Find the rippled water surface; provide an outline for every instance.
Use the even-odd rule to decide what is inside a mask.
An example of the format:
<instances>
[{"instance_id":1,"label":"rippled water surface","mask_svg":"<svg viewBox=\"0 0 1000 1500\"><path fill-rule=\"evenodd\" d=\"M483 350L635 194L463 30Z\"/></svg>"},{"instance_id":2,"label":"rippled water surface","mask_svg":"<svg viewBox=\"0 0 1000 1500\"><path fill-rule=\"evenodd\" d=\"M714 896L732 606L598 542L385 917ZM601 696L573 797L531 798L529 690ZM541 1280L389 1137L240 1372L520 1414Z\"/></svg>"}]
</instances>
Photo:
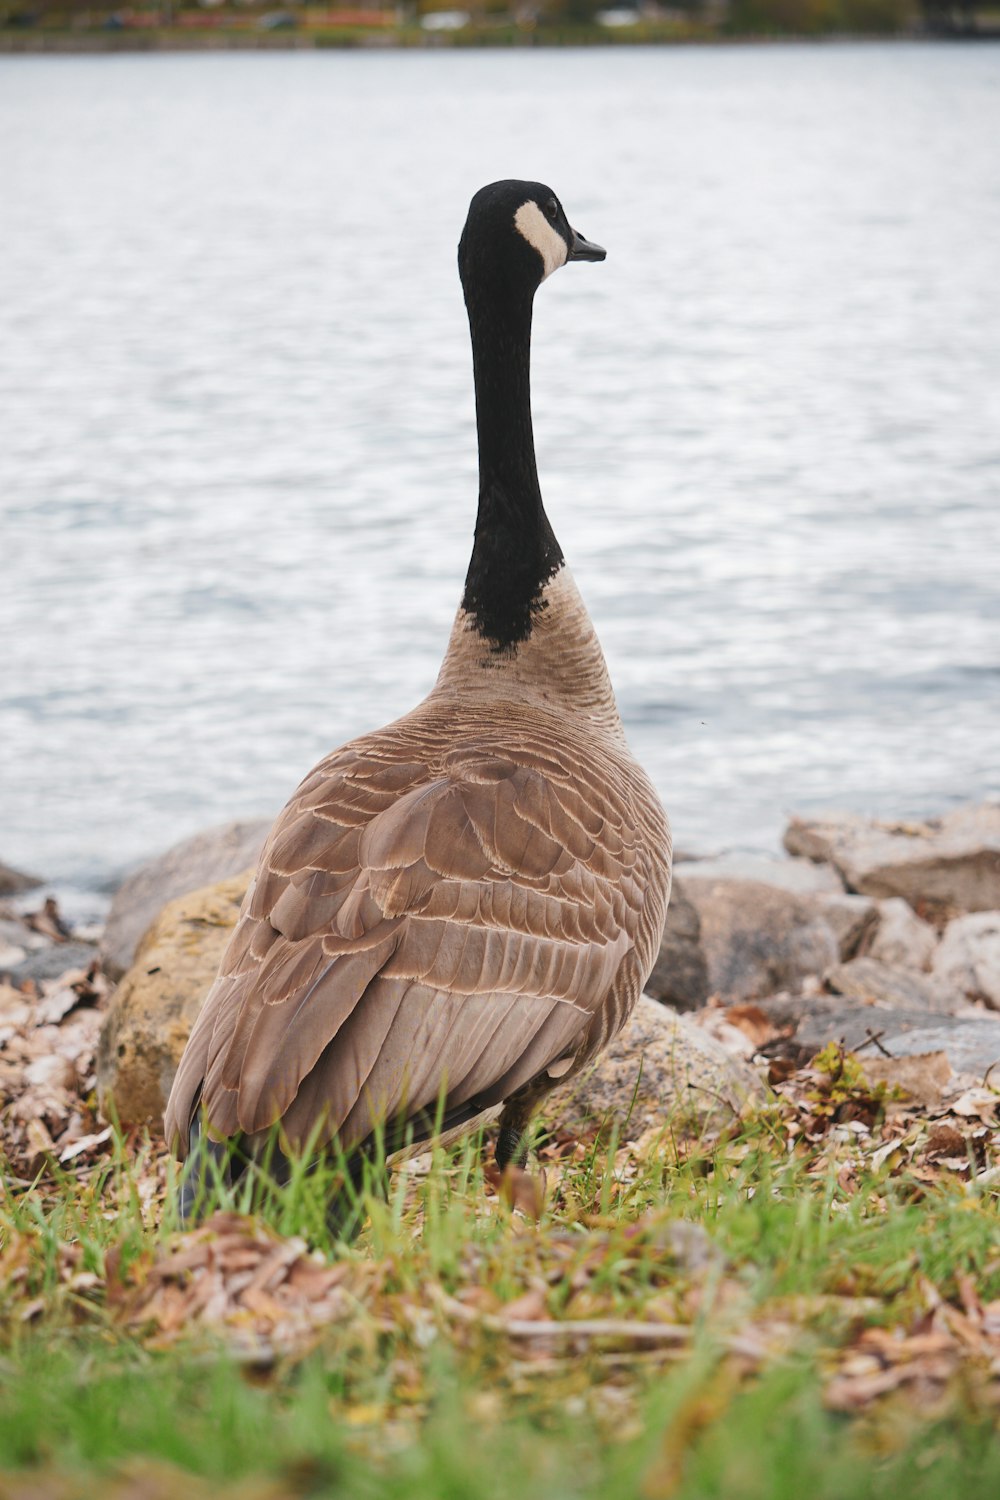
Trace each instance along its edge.
<instances>
[{"instance_id":1,"label":"rippled water surface","mask_svg":"<svg viewBox=\"0 0 1000 1500\"><path fill-rule=\"evenodd\" d=\"M1000 189L1000 48L896 45L623 51L68 58L0 61L0 503L3 515L0 856L69 880L92 879L215 819L276 809L309 765L331 745L406 710L432 685L468 560L476 490L470 357L454 252L469 194L485 180L516 174L550 181L583 231L610 248L604 266L571 266L543 287L535 307L535 429L547 506L604 642L630 739L660 785L682 846L772 845L787 811L837 804L895 815L997 791L1000 759Z\"/></svg>"}]
</instances>

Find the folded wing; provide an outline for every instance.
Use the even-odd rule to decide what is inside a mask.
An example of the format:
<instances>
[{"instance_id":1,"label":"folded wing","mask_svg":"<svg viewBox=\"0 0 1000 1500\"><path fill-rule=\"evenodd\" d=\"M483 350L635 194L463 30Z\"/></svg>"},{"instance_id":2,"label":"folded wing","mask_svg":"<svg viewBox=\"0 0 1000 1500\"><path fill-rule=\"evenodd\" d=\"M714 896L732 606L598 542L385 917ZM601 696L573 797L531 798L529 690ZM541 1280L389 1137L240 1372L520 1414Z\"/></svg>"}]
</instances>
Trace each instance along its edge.
<instances>
[{"instance_id":1,"label":"folded wing","mask_svg":"<svg viewBox=\"0 0 1000 1500\"><path fill-rule=\"evenodd\" d=\"M446 1095L447 1109L495 1104L583 1046L635 942L644 885L641 854L625 798L563 763L517 764L486 746L465 748L436 765L402 755L398 732L390 741L374 736L329 758L309 777L274 826L220 969L181 1062L166 1114L167 1137L186 1151L191 1117L201 1101L214 1135L255 1134L281 1120L292 1143L337 1136L346 1151L367 1137L378 1121L414 1116Z\"/></svg>"}]
</instances>

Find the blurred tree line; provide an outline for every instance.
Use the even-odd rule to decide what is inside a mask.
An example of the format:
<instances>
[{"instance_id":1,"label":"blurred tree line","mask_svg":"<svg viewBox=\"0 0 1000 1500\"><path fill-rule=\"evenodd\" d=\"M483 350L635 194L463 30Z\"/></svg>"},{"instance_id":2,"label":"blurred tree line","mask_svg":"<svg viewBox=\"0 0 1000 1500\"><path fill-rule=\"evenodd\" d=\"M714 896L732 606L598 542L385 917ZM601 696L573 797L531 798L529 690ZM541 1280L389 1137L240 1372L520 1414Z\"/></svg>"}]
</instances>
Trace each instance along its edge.
<instances>
[{"instance_id":1,"label":"blurred tree line","mask_svg":"<svg viewBox=\"0 0 1000 1500\"><path fill-rule=\"evenodd\" d=\"M684 21L726 34L784 34L807 35L836 32L892 34L910 29L919 18L921 0L662 0L661 5L640 0L526 0L453 0L454 5L477 14L529 14L538 22L593 24L599 14L608 10L635 11L638 22L655 27L657 21ZM444 8L451 0L417 0L420 12Z\"/></svg>"},{"instance_id":2,"label":"blurred tree line","mask_svg":"<svg viewBox=\"0 0 1000 1500\"><path fill-rule=\"evenodd\" d=\"M861 33L896 33L909 29L915 22L917 9L912 0L731 0L724 28L732 33L790 33L806 35L834 32Z\"/></svg>"},{"instance_id":3,"label":"blurred tree line","mask_svg":"<svg viewBox=\"0 0 1000 1500\"><path fill-rule=\"evenodd\" d=\"M489 39L490 28L504 27L525 34L537 30L556 40L573 40L572 32L584 27L611 40L612 33L597 24L604 12L614 11L619 22L614 40L659 40L673 36L814 35L837 33L890 35L919 30L974 35L977 0L659 0L490 0L163 0L0 0L0 27L66 27L74 30L118 27L210 25L266 25L262 12L284 12L287 24L315 30L335 24L338 15L362 27L373 20L397 28L413 27L429 12L454 9L468 14L467 40Z\"/></svg>"}]
</instances>

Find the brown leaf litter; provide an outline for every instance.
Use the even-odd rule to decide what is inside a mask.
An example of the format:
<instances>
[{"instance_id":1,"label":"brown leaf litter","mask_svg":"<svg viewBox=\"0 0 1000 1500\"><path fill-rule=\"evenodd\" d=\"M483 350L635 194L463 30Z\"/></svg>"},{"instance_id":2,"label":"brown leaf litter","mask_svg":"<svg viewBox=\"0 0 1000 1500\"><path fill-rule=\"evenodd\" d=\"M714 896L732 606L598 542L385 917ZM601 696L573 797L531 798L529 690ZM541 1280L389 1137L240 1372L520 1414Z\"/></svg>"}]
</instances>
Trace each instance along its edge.
<instances>
[{"instance_id":1,"label":"brown leaf litter","mask_svg":"<svg viewBox=\"0 0 1000 1500\"><path fill-rule=\"evenodd\" d=\"M286 1500L310 1492L302 1484L278 1479L244 1479L231 1485L204 1478L165 1461L143 1457L132 1459L114 1466L111 1472L87 1476L50 1468L34 1469L18 1474L0 1474L0 1500Z\"/></svg>"},{"instance_id":2,"label":"brown leaf litter","mask_svg":"<svg viewBox=\"0 0 1000 1500\"><path fill-rule=\"evenodd\" d=\"M22 989L0 983L0 1093L5 1101L0 1112L0 1146L14 1180L25 1184L58 1163L86 1163L96 1158L111 1140L111 1133L97 1117L94 1093L96 1086L95 1060L103 1006L110 987L96 960L86 969L71 969L40 987L29 981Z\"/></svg>"},{"instance_id":3,"label":"brown leaf litter","mask_svg":"<svg viewBox=\"0 0 1000 1500\"><path fill-rule=\"evenodd\" d=\"M656 1209L623 1226L614 1218L587 1217L571 1231L552 1221L534 1230L547 1198L556 1215L566 1206L564 1185L593 1144L554 1131L541 1151L545 1172L487 1173L483 1213L508 1212L521 1291L512 1302L498 1295L483 1245L468 1242L447 1285L428 1269L416 1291L391 1262L356 1253L330 1264L298 1238L284 1238L254 1220L222 1213L127 1262L120 1250L108 1252L103 1275L85 1265L79 1245L61 1243L52 1268L60 1299L84 1318L98 1314L153 1349L223 1341L238 1358L260 1365L299 1356L331 1331L365 1349L387 1334L400 1342L399 1380L417 1392L416 1354L438 1336L462 1348L489 1340L524 1378L599 1363L611 1374L686 1356L695 1326L709 1327L740 1378L794 1348L804 1324L836 1318L847 1342L827 1359L828 1403L836 1410L857 1411L894 1392L929 1410L957 1380L972 1380L989 1403L1000 1393L1000 1303L981 1304L970 1282L950 1301L925 1282L920 1309L899 1329L866 1327L873 1313L850 1296L801 1298L757 1308L704 1229ZM825 1173L832 1162L840 1192L850 1198L870 1170L908 1174L915 1192L955 1178L995 1192L1000 1154L1000 1091L954 1078L943 1053L915 1059L858 1059L832 1043L802 1068L760 1057L776 1030L758 1006L720 1007L712 1024L723 1042L769 1066L776 1099L769 1116L778 1148L805 1155L810 1171ZM0 985L0 1141L10 1166L6 1189L57 1194L67 1173L85 1185L106 1159L115 1137L96 1112L94 1064L97 1040L109 986L96 964L35 986ZM25 1325L43 1318L50 1307L32 1279L29 1235L13 1235L0 1256L12 1316ZM611 1205L621 1198L650 1154L664 1155L662 1130L620 1144L609 1188ZM166 1154L160 1142L135 1155L130 1187L152 1214L164 1192ZM418 1221L411 1269L429 1263L420 1246ZM705 1150L705 1142L680 1141L678 1157ZM420 1179L419 1164L409 1164L413 1193ZM624 1300L615 1286L623 1280L631 1289Z\"/></svg>"},{"instance_id":4,"label":"brown leaf litter","mask_svg":"<svg viewBox=\"0 0 1000 1500\"><path fill-rule=\"evenodd\" d=\"M871 1404L875 1399L905 1389L911 1403L930 1410L943 1405L949 1386L960 1378L975 1385L980 1402L1000 1410L1000 1299L983 1305L969 1277L958 1276L960 1307L946 1302L932 1284L924 1280L920 1289L926 1311L912 1329L866 1327L849 1347L838 1352L825 1393L826 1405L834 1411L855 1412Z\"/></svg>"},{"instance_id":5,"label":"brown leaf litter","mask_svg":"<svg viewBox=\"0 0 1000 1500\"><path fill-rule=\"evenodd\" d=\"M568 1370L583 1356L610 1370L634 1367L647 1358L674 1361L690 1352L696 1325L708 1328L740 1379L789 1354L801 1340L803 1326L835 1320L849 1336L843 1346L825 1356L827 1404L836 1411L859 1411L888 1394L903 1391L912 1407L937 1410L958 1381L974 1387L979 1405L1000 1409L1000 1301L983 1304L969 1277L958 1277L958 1300L949 1301L926 1279L919 1286L919 1308L905 1327L864 1326L880 1305L877 1299L833 1295L790 1298L755 1308L701 1227L649 1213L623 1230L594 1230L586 1237L557 1230L523 1237L522 1279L527 1290L506 1302L491 1285L484 1247L466 1244L452 1291L430 1276L417 1287L401 1284L391 1263L352 1258L329 1264L298 1238L282 1238L266 1227L236 1214L221 1213L120 1273L114 1257L108 1257L106 1306L114 1321L157 1350L223 1338L231 1355L258 1366L300 1357L332 1329L365 1349L377 1335L394 1334L401 1350L425 1347L439 1337L467 1349L487 1340L522 1372ZM627 1278L630 1261L643 1283L644 1300L624 1317L608 1284L609 1264ZM85 1296L94 1286L69 1257L62 1270ZM37 1314L34 1302L23 1310L24 1319ZM705 1275L706 1257L715 1269Z\"/></svg>"},{"instance_id":6,"label":"brown leaf litter","mask_svg":"<svg viewBox=\"0 0 1000 1500\"><path fill-rule=\"evenodd\" d=\"M284 1238L255 1220L221 1211L190 1232L177 1235L167 1248L143 1258L122 1275L117 1258L109 1255L106 1300L117 1321L140 1334L149 1347L161 1348L208 1333L226 1333L233 1354L266 1363L309 1346L318 1330L354 1317L370 1277L368 1265L347 1261L329 1264L300 1238Z\"/></svg>"}]
</instances>

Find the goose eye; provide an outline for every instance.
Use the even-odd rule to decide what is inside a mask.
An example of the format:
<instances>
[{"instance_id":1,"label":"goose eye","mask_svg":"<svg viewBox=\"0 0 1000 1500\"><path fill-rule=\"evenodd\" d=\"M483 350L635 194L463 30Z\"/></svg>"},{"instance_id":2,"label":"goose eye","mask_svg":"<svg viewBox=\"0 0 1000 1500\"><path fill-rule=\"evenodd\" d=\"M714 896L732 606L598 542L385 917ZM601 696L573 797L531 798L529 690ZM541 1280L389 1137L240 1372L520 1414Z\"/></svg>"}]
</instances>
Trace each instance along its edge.
<instances>
[{"instance_id":1,"label":"goose eye","mask_svg":"<svg viewBox=\"0 0 1000 1500\"><path fill-rule=\"evenodd\" d=\"M545 206L545 212L549 219L554 222L558 214L558 205L555 198L550 198Z\"/></svg>"}]
</instances>

